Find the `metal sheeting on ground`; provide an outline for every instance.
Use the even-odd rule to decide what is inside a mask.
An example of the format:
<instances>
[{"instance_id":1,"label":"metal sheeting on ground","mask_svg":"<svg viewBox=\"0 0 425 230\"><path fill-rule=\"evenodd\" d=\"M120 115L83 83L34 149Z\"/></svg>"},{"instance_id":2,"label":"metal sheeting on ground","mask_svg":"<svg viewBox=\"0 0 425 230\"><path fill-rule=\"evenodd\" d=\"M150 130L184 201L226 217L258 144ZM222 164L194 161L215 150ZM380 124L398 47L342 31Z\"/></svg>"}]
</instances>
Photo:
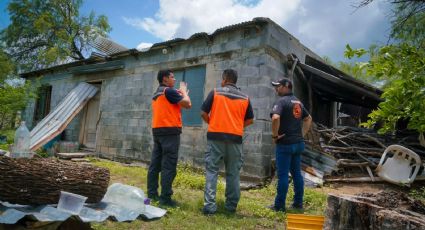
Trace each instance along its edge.
<instances>
[{"instance_id":1,"label":"metal sheeting on ground","mask_svg":"<svg viewBox=\"0 0 425 230\"><path fill-rule=\"evenodd\" d=\"M58 209L52 205L44 205L36 207L10 204L6 202L0 202L0 224L14 224L23 218L27 216L42 222L61 221L66 221L69 217L75 216L85 222L102 222L109 218L119 222L126 221L132 221L136 219L140 216L149 219L159 218L165 215L166 211L162 209L146 204L145 209L131 210L113 203L101 202L97 204L84 206L79 215L75 215Z\"/></svg>"},{"instance_id":2,"label":"metal sheeting on ground","mask_svg":"<svg viewBox=\"0 0 425 230\"><path fill-rule=\"evenodd\" d=\"M58 104L55 109L51 112L32 129L30 133L31 143L30 147L32 151L36 150L38 148L49 141L62 132L71 121L91 98L95 95L98 90L96 87L87 83L81 82Z\"/></svg>"}]
</instances>

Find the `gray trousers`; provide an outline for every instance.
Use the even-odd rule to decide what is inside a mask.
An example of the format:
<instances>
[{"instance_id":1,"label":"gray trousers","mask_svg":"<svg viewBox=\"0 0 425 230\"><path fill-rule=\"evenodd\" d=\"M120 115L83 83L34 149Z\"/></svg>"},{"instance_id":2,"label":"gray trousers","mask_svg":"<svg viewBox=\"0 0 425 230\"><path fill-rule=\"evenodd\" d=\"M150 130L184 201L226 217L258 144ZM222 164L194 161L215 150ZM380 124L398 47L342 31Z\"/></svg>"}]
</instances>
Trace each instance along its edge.
<instances>
[{"instance_id":1,"label":"gray trousers","mask_svg":"<svg viewBox=\"0 0 425 230\"><path fill-rule=\"evenodd\" d=\"M170 200L173 193L172 184L174 179L176 175L176 169L178 158L178 153L180 142L180 135L168 135L164 136L154 136L154 146L152 154L151 161L148 172L147 179L148 196L151 197L158 196L158 183L159 175L161 172L161 194L160 198L166 200Z\"/></svg>"},{"instance_id":2,"label":"gray trousers","mask_svg":"<svg viewBox=\"0 0 425 230\"><path fill-rule=\"evenodd\" d=\"M237 207L240 197L240 170L243 162L242 155L242 144L230 142L211 140L207 140L207 149L205 158L206 168L206 183L204 195L204 210L214 212L217 210L216 201L216 193L218 176L220 163L223 158L224 161L225 169L226 173L225 208L230 211L235 211Z\"/></svg>"}]
</instances>

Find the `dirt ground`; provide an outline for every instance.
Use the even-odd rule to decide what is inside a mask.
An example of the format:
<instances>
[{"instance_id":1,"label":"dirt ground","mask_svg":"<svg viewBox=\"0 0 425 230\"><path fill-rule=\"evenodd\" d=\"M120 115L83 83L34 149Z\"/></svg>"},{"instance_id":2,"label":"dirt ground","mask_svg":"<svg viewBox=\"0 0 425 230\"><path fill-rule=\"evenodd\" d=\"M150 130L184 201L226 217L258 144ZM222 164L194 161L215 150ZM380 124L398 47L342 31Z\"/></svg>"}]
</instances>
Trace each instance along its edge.
<instances>
[{"instance_id":1,"label":"dirt ground","mask_svg":"<svg viewBox=\"0 0 425 230\"><path fill-rule=\"evenodd\" d=\"M324 192L339 195L355 195L361 193L377 193L383 191L396 191L400 192L409 193L413 189L417 189L425 186L425 183L415 184L411 187L403 187L395 185L388 183L383 182L381 183L331 183L325 184L322 188Z\"/></svg>"},{"instance_id":2,"label":"dirt ground","mask_svg":"<svg viewBox=\"0 0 425 230\"><path fill-rule=\"evenodd\" d=\"M356 194L365 192L370 193L375 193L386 190L397 190L397 188L392 188L393 186L386 184L382 183L383 184L361 183L333 183L331 184L325 184L323 187L324 192L339 195L354 195Z\"/></svg>"}]
</instances>

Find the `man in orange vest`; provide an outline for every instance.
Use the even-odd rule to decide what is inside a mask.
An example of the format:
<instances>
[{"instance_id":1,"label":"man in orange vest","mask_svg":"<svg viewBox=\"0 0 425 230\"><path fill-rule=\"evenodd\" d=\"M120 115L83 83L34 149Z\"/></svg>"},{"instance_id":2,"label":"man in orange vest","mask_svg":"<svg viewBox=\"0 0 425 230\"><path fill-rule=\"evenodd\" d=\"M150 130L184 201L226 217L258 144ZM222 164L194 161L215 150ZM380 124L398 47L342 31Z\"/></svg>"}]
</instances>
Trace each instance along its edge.
<instances>
[{"instance_id":1,"label":"man in orange vest","mask_svg":"<svg viewBox=\"0 0 425 230\"><path fill-rule=\"evenodd\" d=\"M153 96L152 103L152 129L154 145L147 177L148 197L155 200L159 199L160 205L171 206L176 206L176 202L170 198L173 193L172 188L172 184L176 174L176 169L178 157L178 152L180 144L180 136L182 127L181 108L187 109L191 108L191 102L188 94L187 85L183 82L181 82L179 91L174 88L175 80L173 72L169 70L159 70L157 77L159 86ZM158 197L158 179L161 171L161 195Z\"/></svg>"},{"instance_id":2,"label":"man in orange vest","mask_svg":"<svg viewBox=\"0 0 425 230\"><path fill-rule=\"evenodd\" d=\"M204 121L208 123L207 144L207 149L205 158L206 164L206 183L204 195L204 202L203 213L207 215L215 214L217 208L215 199L220 160L224 160L226 175L226 186L225 197L226 195L225 209L231 213L235 213L240 197L240 170L243 162L242 157L242 139L244 127L252 124L254 116L250 101L247 95L243 94L236 85L238 76L236 71L232 69L225 69L222 76L221 88L217 88L211 91L203 103L202 108L201 115Z\"/></svg>"}]
</instances>

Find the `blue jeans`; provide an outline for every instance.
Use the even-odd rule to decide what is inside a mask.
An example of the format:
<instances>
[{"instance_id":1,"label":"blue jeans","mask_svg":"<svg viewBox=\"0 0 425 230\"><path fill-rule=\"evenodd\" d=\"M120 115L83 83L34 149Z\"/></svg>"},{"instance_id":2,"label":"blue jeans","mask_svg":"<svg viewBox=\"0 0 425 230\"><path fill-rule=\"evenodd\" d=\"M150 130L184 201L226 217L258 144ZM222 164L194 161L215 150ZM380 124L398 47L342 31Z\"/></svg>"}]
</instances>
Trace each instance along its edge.
<instances>
[{"instance_id":1,"label":"blue jeans","mask_svg":"<svg viewBox=\"0 0 425 230\"><path fill-rule=\"evenodd\" d=\"M301 142L287 145L281 144L277 144L276 149L276 163L278 180L277 187L277 192L275 200L275 209L281 210L285 210L285 203L289 185L289 181L288 174L290 172L293 178L295 197L294 195L293 207L302 208L303 203L304 187L304 183L303 178L301 174L301 154L304 150L305 142Z\"/></svg>"}]
</instances>

